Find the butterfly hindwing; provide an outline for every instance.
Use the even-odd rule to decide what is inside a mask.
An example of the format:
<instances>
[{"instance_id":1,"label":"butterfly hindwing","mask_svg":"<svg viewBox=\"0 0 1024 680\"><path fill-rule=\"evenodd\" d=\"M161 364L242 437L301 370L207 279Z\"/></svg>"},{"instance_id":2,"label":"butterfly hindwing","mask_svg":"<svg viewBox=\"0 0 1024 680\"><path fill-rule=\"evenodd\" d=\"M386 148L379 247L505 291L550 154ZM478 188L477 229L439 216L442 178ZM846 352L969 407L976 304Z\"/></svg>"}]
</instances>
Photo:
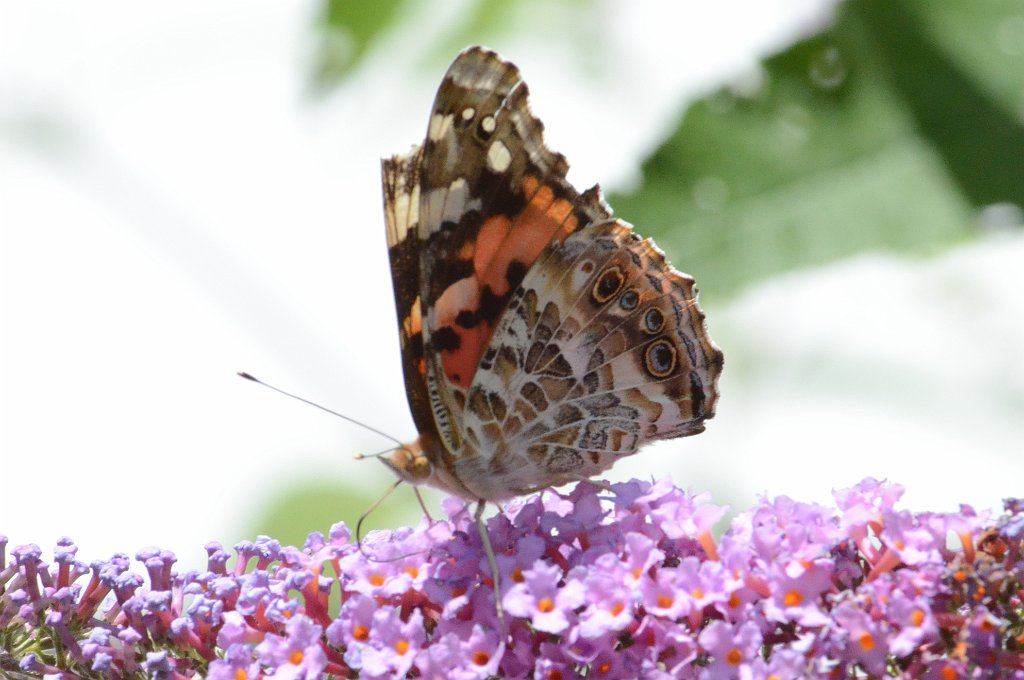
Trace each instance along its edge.
<instances>
[{"instance_id":1,"label":"butterfly hindwing","mask_svg":"<svg viewBox=\"0 0 1024 680\"><path fill-rule=\"evenodd\" d=\"M652 242L637 238L627 223L610 219L581 229L537 261L517 290L491 341L468 395L464 418L467 440L476 451L487 452L486 466L469 458L460 461L459 477L474 479L474 489L494 479L503 480L508 495L598 474L652 440L695 434L703 430L703 421L714 414L722 355L707 336L691 278L672 269Z\"/></svg>"}]
</instances>

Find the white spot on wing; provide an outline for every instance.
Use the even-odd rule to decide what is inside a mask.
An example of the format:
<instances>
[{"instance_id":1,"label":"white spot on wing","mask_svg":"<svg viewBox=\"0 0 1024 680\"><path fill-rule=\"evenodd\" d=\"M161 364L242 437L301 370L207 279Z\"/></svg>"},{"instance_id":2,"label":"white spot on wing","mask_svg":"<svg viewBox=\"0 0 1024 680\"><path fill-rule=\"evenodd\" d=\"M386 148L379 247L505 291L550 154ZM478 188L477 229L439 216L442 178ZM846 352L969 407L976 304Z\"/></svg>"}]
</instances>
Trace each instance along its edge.
<instances>
[{"instance_id":1,"label":"white spot on wing","mask_svg":"<svg viewBox=\"0 0 1024 680\"><path fill-rule=\"evenodd\" d=\"M496 125L495 118L492 116L487 116L481 120L481 128L489 134L494 132Z\"/></svg>"},{"instance_id":2,"label":"white spot on wing","mask_svg":"<svg viewBox=\"0 0 1024 680\"><path fill-rule=\"evenodd\" d=\"M452 126L453 118L452 114L446 115L439 113L435 113L431 118L430 124L428 130L428 138L433 141L438 141L447 135Z\"/></svg>"},{"instance_id":3,"label":"white spot on wing","mask_svg":"<svg viewBox=\"0 0 1024 680\"><path fill-rule=\"evenodd\" d=\"M437 231L443 222L457 222L465 212L480 208L480 201L471 198L469 186L464 178L457 178L446 188L439 188L431 190L426 196L424 203L424 212L421 222L424 235Z\"/></svg>"},{"instance_id":4,"label":"white spot on wing","mask_svg":"<svg viewBox=\"0 0 1024 680\"><path fill-rule=\"evenodd\" d=\"M511 163L511 154L506 146L501 141L494 141L488 149L487 157L488 167L495 172L503 172L507 170Z\"/></svg>"},{"instance_id":5,"label":"white spot on wing","mask_svg":"<svg viewBox=\"0 0 1024 680\"><path fill-rule=\"evenodd\" d=\"M472 119L475 115L475 109L472 107L468 107L462 110L462 116L463 120L468 121Z\"/></svg>"},{"instance_id":6,"label":"white spot on wing","mask_svg":"<svg viewBox=\"0 0 1024 680\"><path fill-rule=\"evenodd\" d=\"M428 322L432 330L454 323L457 316L463 310L479 308L480 298L480 286L472 275L452 283L444 290L428 313Z\"/></svg>"},{"instance_id":7,"label":"white spot on wing","mask_svg":"<svg viewBox=\"0 0 1024 680\"><path fill-rule=\"evenodd\" d=\"M405 193L396 197L395 205L396 227L396 234L399 241L404 240L410 227L417 221L420 189L418 184L413 187L412 193Z\"/></svg>"}]
</instances>

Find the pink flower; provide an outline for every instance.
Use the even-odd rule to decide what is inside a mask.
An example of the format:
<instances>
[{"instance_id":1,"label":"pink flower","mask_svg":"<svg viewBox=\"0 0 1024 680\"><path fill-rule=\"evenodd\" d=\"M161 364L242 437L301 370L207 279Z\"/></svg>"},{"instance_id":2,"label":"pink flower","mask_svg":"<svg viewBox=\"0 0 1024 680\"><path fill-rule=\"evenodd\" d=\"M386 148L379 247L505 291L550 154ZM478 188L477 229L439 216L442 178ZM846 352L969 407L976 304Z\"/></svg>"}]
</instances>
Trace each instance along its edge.
<instances>
[{"instance_id":1,"label":"pink flower","mask_svg":"<svg viewBox=\"0 0 1024 680\"><path fill-rule=\"evenodd\" d=\"M274 677L284 680L311 679L317 678L326 665L326 656L321 646L321 639L322 628L305 617L300 615L286 623L285 636L269 635L255 648L256 654L262 664L275 668Z\"/></svg>"},{"instance_id":2,"label":"pink flower","mask_svg":"<svg viewBox=\"0 0 1024 680\"><path fill-rule=\"evenodd\" d=\"M713 678L739 677L743 668L748 668L758 659L762 640L761 633L757 625L749 622L737 626L721 621L713 621L705 627L699 638L700 645L710 656L710 663L702 673L702 677Z\"/></svg>"},{"instance_id":3,"label":"pink flower","mask_svg":"<svg viewBox=\"0 0 1024 680\"><path fill-rule=\"evenodd\" d=\"M680 585L679 573L675 569L667 568L661 568L656 571L653 578L646 578L641 581L640 589L645 609L652 614L660 618L674 620L689 613L692 608L692 599Z\"/></svg>"},{"instance_id":4,"label":"pink flower","mask_svg":"<svg viewBox=\"0 0 1024 680\"><path fill-rule=\"evenodd\" d=\"M471 510L461 501L445 501L448 518L393 532L371 532L361 550L341 523L326 536L314 531L301 549L264 537L235 545L236 560L216 542L206 545L206 570L175 573L175 555L152 547L137 552L135 564L122 554L86 565L70 539L60 539L49 564L38 545L9 547L0 535L0 654L22 673L50 678L167 677L179 680L338 677L507 678L767 678L883 676L896 670L911 678L1018 677L1024 664L1019 648L1020 594L1024 588L1024 501L1010 499L997 522L964 506L959 513L914 513L895 507L902 487L870 480L836 494L838 510L781 497L761 500L714 541L708 531L719 510L702 496L678 490L666 481L617 483L612 492L584 483L565 495L550 491L517 500L486 523L498 564L505 625L497 623L495 584Z\"/></svg>"},{"instance_id":5,"label":"pink flower","mask_svg":"<svg viewBox=\"0 0 1024 680\"><path fill-rule=\"evenodd\" d=\"M361 655L362 673L364 677L401 677L408 673L425 641L425 634L422 615L419 610L413 611L407 622L403 622L396 610L389 608L377 610L373 617L373 625L368 643L363 649Z\"/></svg>"},{"instance_id":6,"label":"pink flower","mask_svg":"<svg viewBox=\"0 0 1024 680\"><path fill-rule=\"evenodd\" d=\"M769 572L771 576L771 597L764 601L764 611L769 620L781 622L795 622L802 626L813 627L826 626L830 621L829 617L822 608L822 595L832 587L829 570L825 565L819 564L804 565L796 562L788 562L784 564L776 563L772 565Z\"/></svg>"},{"instance_id":7,"label":"pink flower","mask_svg":"<svg viewBox=\"0 0 1024 680\"><path fill-rule=\"evenodd\" d=\"M485 631L481 625L474 625L466 638L454 632L449 632L418 657L416 665L424 680L481 680L497 675L504 648L496 631Z\"/></svg>"},{"instance_id":8,"label":"pink flower","mask_svg":"<svg viewBox=\"0 0 1024 680\"><path fill-rule=\"evenodd\" d=\"M888 629L883 623L875 621L864 611L852 602L846 600L833 611L832 616L846 634L846 643L843 647L842 654L847 660L858 663L871 674L877 676L882 675L885 671L888 654Z\"/></svg>"},{"instance_id":9,"label":"pink flower","mask_svg":"<svg viewBox=\"0 0 1024 680\"><path fill-rule=\"evenodd\" d=\"M557 566L538 560L533 567L523 572L524 581L513 586L503 599L503 605L506 611L514 616L529 618L535 629L550 633L560 633L570 626L570 619L575 619L573 610L584 603L585 599L583 584L575 579L568 580L563 587L559 587L559 582L563 576L562 570Z\"/></svg>"},{"instance_id":10,"label":"pink flower","mask_svg":"<svg viewBox=\"0 0 1024 680\"><path fill-rule=\"evenodd\" d=\"M635 607L639 600L632 584L633 578L625 566L615 555L605 554L596 561L593 568L578 567L571 572L570 577L581 581L586 594L586 606L579 616L579 632L582 637L589 639L598 638L610 632L617 632L623 630L635 620Z\"/></svg>"},{"instance_id":11,"label":"pink flower","mask_svg":"<svg viewBox=\"0 0 1024 680\"><path fill-rule=\"evenodd\" d=\"M886 607L886 617L898 632L889 641L889 650L898 657L906 657L925 645L937 642L939 638L939 630L930 605L919 595L912 599L900 591L893 593Z\"/></svg>"}]
</instances>

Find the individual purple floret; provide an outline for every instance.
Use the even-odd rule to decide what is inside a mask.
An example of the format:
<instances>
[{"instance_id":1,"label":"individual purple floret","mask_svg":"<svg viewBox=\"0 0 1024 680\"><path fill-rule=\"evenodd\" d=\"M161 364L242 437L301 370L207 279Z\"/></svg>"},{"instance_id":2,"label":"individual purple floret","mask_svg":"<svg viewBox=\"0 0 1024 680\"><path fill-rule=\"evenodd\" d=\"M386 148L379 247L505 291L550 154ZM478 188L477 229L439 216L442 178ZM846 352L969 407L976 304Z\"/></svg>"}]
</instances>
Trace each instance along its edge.
<instances>
[{"instance_id":1,"label":"individual purple floret","mask_svg":"<svg viewBox=\"0 0 1024 680\"><path fill-rule=\"evenodd\" d=\"M233 558L219 543L206 544L206 571L176 573L174 554L153 547L138 551L135 568L125 554L85 565L71 540L60 538L49 563L36 545L10 546L0 535L0 677L253 680L332 677L491 678L800 678L805 677L1024 678L1024 502L1010 498L998 519L963 505L957 513L913 513L898 507L902 486L869 479L834 494L835 508L782 498L763 498L716 537L713 529L726 510L664 481L578 486L565 495L550 491L514 501L486 523L498 570L493 574L469 507L451 498L443 503L447 518L411 529L372 532L357 546L344 524L310 534L303 547L283 546L267 536L236 544Z\"/></svg>"}]
</instances>

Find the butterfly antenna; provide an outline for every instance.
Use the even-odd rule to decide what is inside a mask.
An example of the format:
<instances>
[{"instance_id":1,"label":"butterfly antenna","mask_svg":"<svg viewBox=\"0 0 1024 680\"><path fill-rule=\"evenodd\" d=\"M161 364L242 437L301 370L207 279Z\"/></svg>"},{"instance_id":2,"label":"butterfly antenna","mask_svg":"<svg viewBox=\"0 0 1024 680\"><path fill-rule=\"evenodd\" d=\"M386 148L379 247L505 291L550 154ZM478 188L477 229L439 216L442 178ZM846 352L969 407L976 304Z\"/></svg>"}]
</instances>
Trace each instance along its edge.
<instances>
[{"instance_id":1,"label":"butterfly antenna","mask_svg":"<svg viewBox=\"0 0 1024 680\"><path fill-rule=\"evenodd\" d=\"M404 446L402 447L391 447L369 454L357 453L353 455L356 460L361 460L371 458L380 458L401 448L405 448Z\"/></svg>"},{"instance_id":2,"label":"butterfly antenna","mask_svg":"<svg viewBox=\"0 0 1024 680\"><path fill-rule=\"evenodd\" d=\"M319 404L299 396L291 393L265 382L246 372L238 370L237 375L245 379L266 387L283 395L292 398L361 427L396 443L397 448L404 448L403 443L390 435L376 428L325 407Z\"/></svg>"}]
</instances>

